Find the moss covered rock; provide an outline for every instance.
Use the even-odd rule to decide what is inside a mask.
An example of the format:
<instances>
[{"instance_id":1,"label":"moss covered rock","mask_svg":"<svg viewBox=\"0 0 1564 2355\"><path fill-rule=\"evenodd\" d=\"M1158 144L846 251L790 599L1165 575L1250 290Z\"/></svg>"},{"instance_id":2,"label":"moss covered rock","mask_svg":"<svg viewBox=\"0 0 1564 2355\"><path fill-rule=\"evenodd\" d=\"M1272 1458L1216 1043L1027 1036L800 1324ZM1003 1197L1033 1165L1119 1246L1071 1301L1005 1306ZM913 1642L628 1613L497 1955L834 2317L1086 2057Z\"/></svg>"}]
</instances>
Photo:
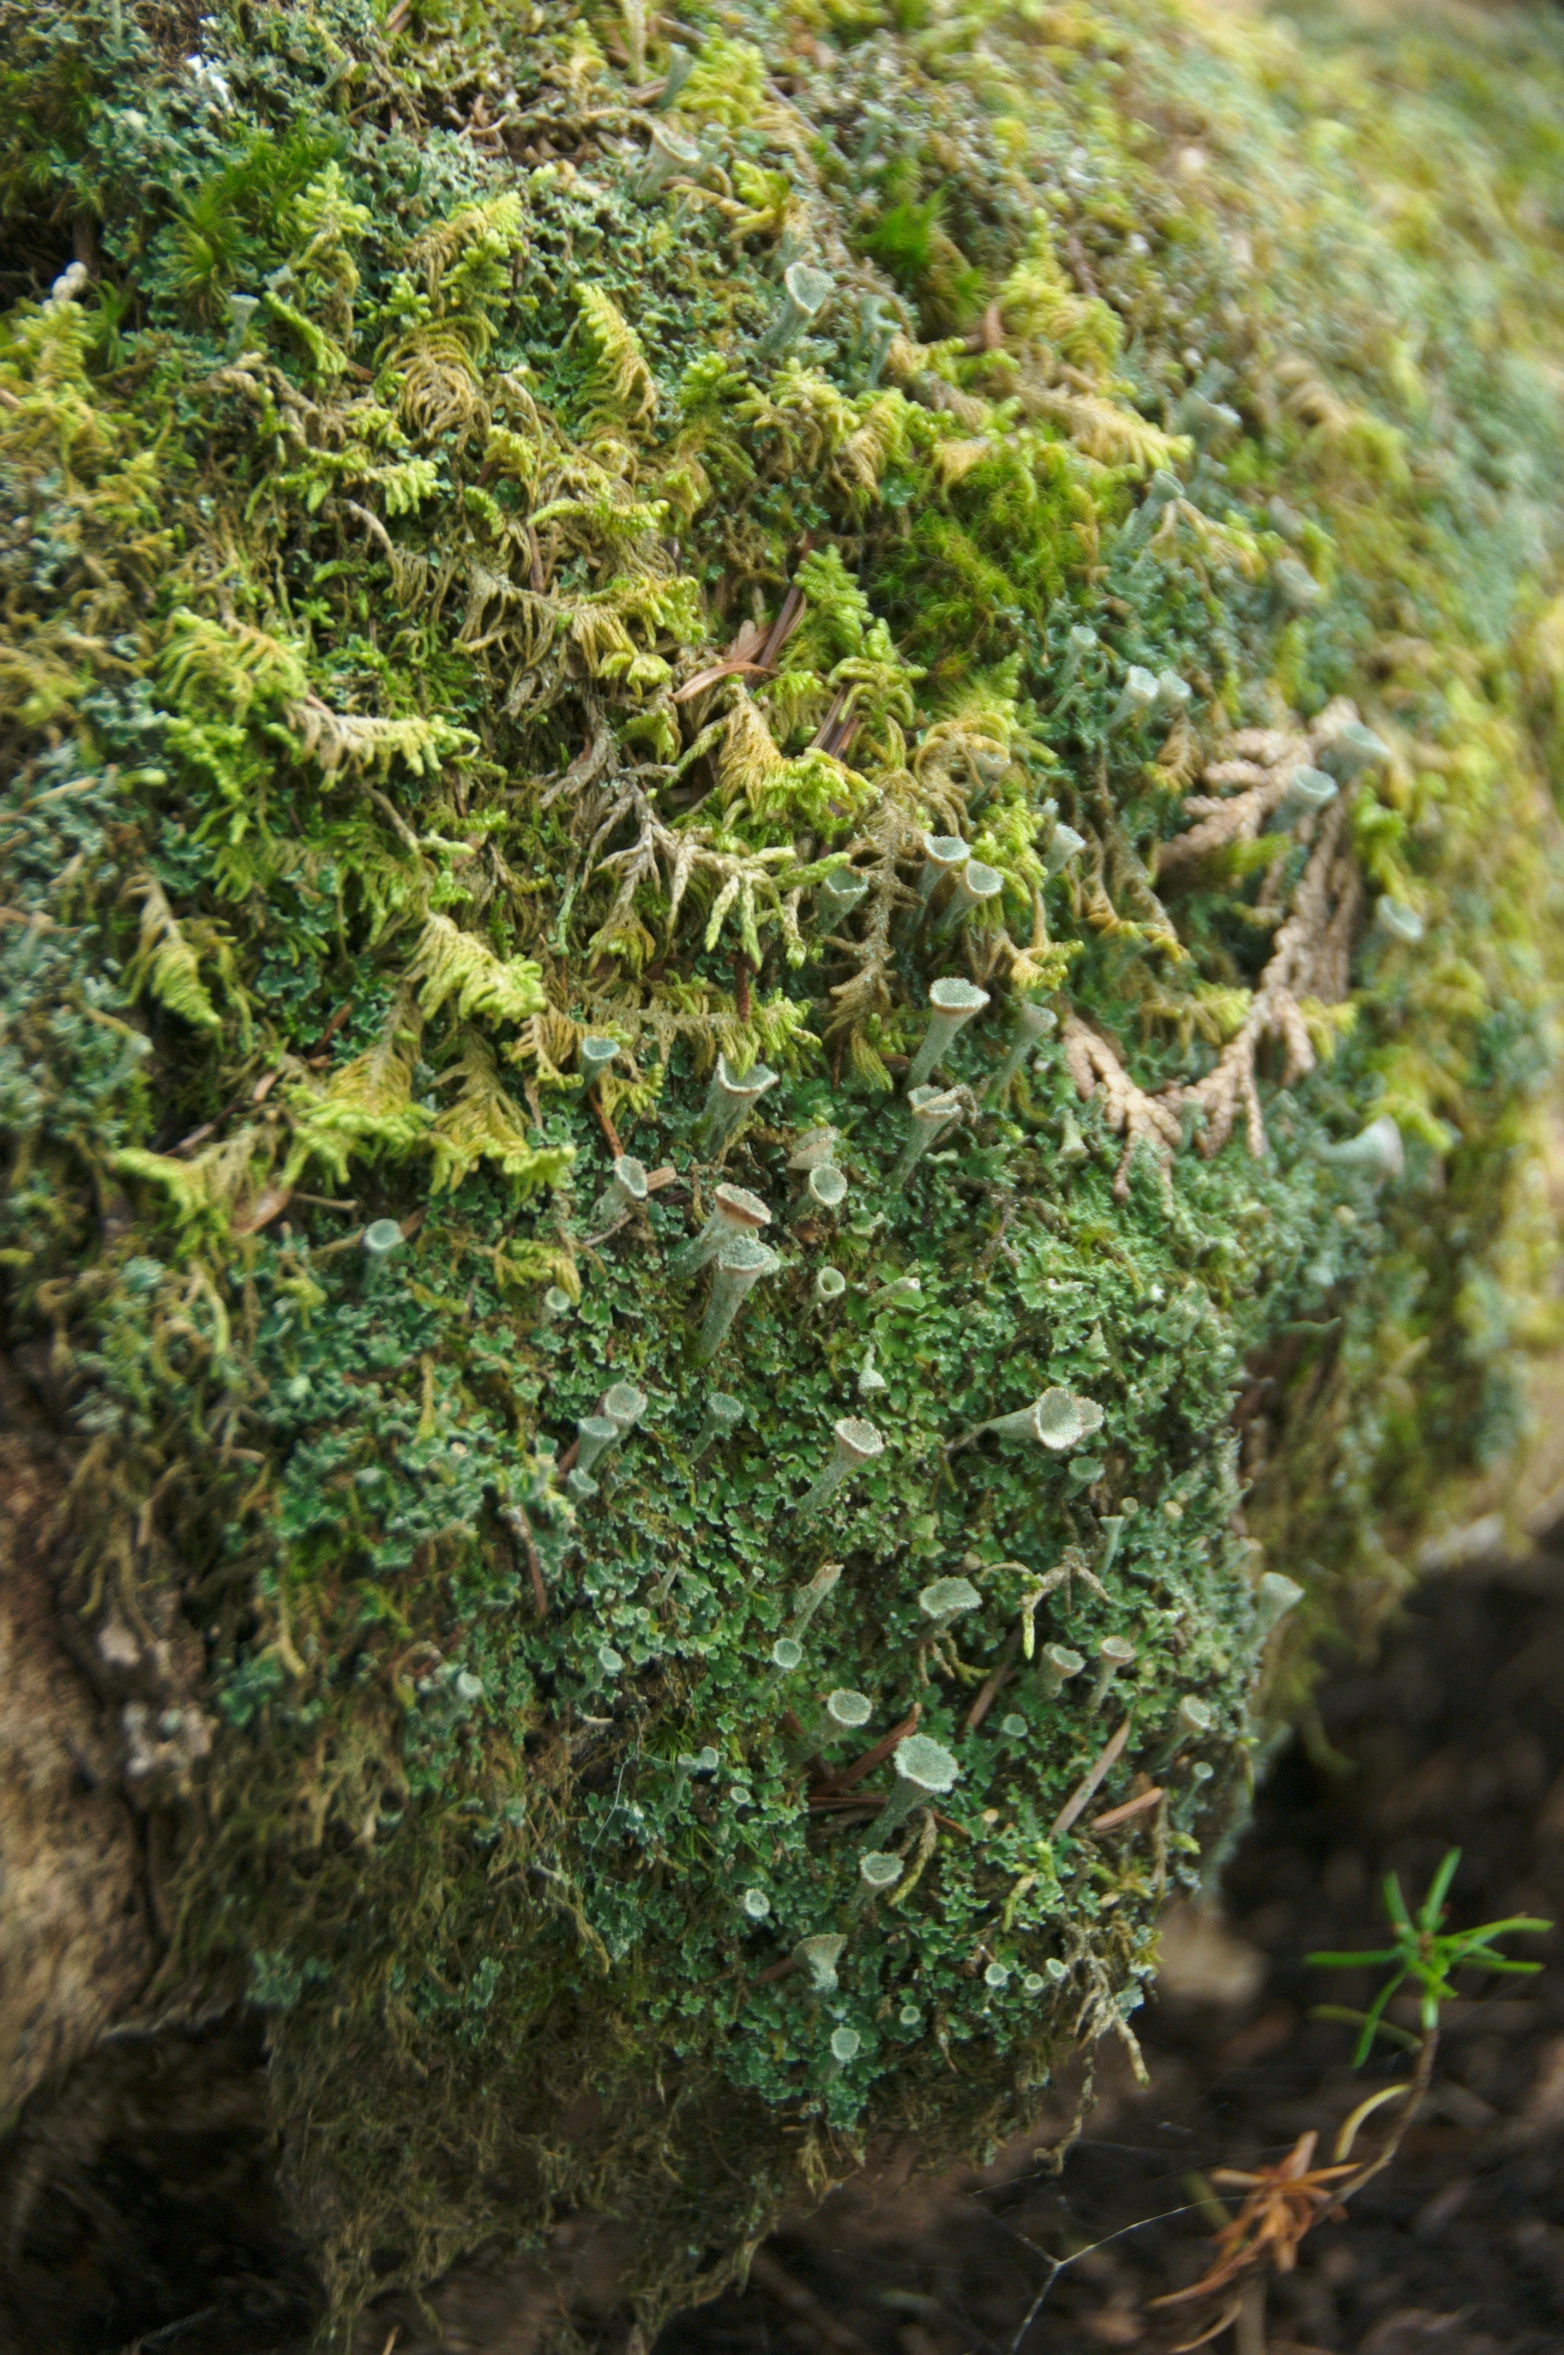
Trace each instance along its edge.
<instances>
[{"instance_id":1,"label":"moss covered rock","mask_svg":"<svg viewBox=\"0 0 1564 2355\"><path fill-rule=\"evenodd\" d=\"M1564 461L1564 46L1557 23L1254 19L1142 5L739 8L241 6L39 5L3 7L3 540L5 1276L17 1393L72 1464L69 1608L118 1712L164 1957L146 2007L265 2006L290 2179L341 2311L497 2232L525 2240L570 2202L635 2214L646 2316L715 2285L784 2195L851 2169L871 2130L912 2127L940 2157L1002 2131L1078 2047L1130 2025L1164 1892L1191 1882L1244 1803L1289 1629L1370 1613L1437 1487L1512 1438L1529 1122L1559 967L1547 771L1564 706L1557 544Z\"/></svg>"}]
</instances>

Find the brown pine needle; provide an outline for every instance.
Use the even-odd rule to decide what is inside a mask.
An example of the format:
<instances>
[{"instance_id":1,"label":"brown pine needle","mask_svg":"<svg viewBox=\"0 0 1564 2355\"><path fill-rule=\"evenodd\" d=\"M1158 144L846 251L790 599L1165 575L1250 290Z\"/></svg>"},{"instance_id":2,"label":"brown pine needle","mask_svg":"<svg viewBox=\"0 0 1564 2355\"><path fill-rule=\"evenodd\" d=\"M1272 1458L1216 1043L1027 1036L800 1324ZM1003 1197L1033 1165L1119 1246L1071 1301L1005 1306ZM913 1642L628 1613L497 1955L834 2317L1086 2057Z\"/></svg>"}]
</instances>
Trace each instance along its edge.
<instances>
[{"instance_id":1,"label":"brown pine needle","mask_svg":"<svg viewBox=\"0 0 1564 2355\"><path fill-rule=\"evenodd\" d=\"M1049 1838L1057 1838L1072 1827L1086 1808L1126 1746L1131 1728L1131 1720L1126 1717L1071 1795L1050 1828Z\"/></svg>"},{"instance_id":2,"label":"brown pine needle","mask_svg":"<svg viewBox=\"0 0 1564 2355\"><path fill-rule=\"evenodd\" d=\"M1089 1828L1094 1834L1117 1828L1157 1805L1165 1795L1162 1787L1154 1785L1127 1801L1093 1819Z\"/></svg>"}]
</instances>

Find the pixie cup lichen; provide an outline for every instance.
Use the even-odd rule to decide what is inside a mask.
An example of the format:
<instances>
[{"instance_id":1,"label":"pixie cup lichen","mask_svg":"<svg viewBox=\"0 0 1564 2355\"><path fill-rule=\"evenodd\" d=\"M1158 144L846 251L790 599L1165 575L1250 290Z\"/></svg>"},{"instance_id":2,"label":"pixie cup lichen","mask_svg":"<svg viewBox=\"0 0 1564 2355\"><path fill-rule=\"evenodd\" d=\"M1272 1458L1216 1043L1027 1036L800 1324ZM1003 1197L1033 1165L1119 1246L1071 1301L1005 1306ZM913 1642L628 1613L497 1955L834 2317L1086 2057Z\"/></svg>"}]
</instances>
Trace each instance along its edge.
<instances>
[{"instance_id":1,"label":"pixie cup lichen","mask_svg":"<svg viewBox=\"0 0 1564 2355\"><path fill-rule=\"evenodd\" d=\"M919 897L927 902L946 879L959 874L971 856L970 846L960 837L952 835L926 834L923 838L923 860L918 879Z\"/></svg>"},{"instance_id":2,"label":"pixie cup lichen","mask_svg":"<svg viewBox=\"0 0 1564 2355\"><path fill-rule=\"evenodd\" d=\"M696 1362L706 1363L723 1347L743 1302L755 1284L776 1273L781 1264L778 1254L749 1234L741 1234L721 1244L714 1261L708 1303L696 1345Z\"/></svg>"},{"instance_id":3,"label":"pixie cup lichen","mask_svg":"<svg viewBox=\"0 0 1564 2355\"><path fill-rule=\"evenodd\" d=\"M789 350L819 316L834 292L834 282L829 274L805 262L796 262L784 273L782 300L762 341L760 349L765 356L777 356Z\"/></svg>"},{"instance_id":4,"label":"pixie cup lichen","mask_svg":"<svg viewBox=\"0 0 1564 2355\"><path fill-rule=\"evenodd\" d=\"M890 1191L897 1192L904 1188L918 1162L933 1148L950 1127L964 1116L964 1098L954 1090L942 1091L925 1085L911 1089L907 1099L910 1133L888 1182Z\"/></svg>"},{"instance_id":5,"label":"pixie cup lichen","mask_svg":"<svg viewBox=\"0 0 1564 2355\"><path fill-rule=\"evenodd\" d=\"M877 1852L915 1809L952 1792L961 1776L961 1765L951 1752L930 1737L914 1733L898 1743L892 1758L894 1778L892 1792L868 1834L869 1852Z\"/></svg>"},{"instance_id":6,"label":"pixie cup lichen","mask_svg":"<svg viewBox=\"0 0 1564 2355\"><path fill-rule=\"evenodd\" d=\"M1519 1428L1518 1346L1555 1288L1534 1184L1564 970L1555 790L1564 704L1564 23L1557 10L1203 12L1115 0L1041 11L383 7L347 0L203 16L198 70L169 9L0 0L4 662L0 664L0 1291L18 1497L48 1496L57 1609L85 1658L136 1628L167 1663L129 1702L212 1730L179 1795L128 1786L158 1886L157 2016L209 2019L264 1991L266 2133L334 2343L483 2244L550 2252L568 2215L633 2219L622 2325L652 2342L672 2308L718 2293L767 2229L882 2141L913 2137L938 2167L1036 2131L1038 2097L1105 2028L1124 2035L1164 1893L1191 1893L1305 1685L1313 1637L1367 1626ZM863 1724L812 1740L829 1695L867 1703Z\"/></svg>"},{"instance_id":7,"label":"pixie cup lichen","mask_svg":"<svg viewBox=\"0 0 1564 2355\"><path fill-rule=\"evenodd\" d=\"M820 1511L845 1482L884 1453L885 1441L876 1427L861 1418L844 1417L834 1424L832 1456L796 1508L799 1518L806 1518Z\"/></svg>"},{"instance_id":8,"label":"pixie cup lichen","mask_svg":"<svg viewBox=\"0 0 1564 2355\"><path fill-rule=\"evenodd\" d=\"M611 1221L643 1205L648 1197L648 1174L643 1164L631 1155L620 1155L613 1161L610 1183L598 1197L593 1207L593 1221Z\"/></svg>"},{"instance_id":9,"label":"pixie cup lichen","mask_svg":"<svg viewBox=\"0 0 1564 2355\"><path fill-rule=\"evenodd\" d=\"M1016 1006L1011 1041L1004 1061L988 1084L986 1099L991 1104L1000 1104L1008 1093L1012 1083L1030 1056L1050 1038L1057 1028L1057 1016L1052 1009L1022 999Z\"/></svg>"},{"instance_id":10,"label":"pixie cup lichen","mask_svg":"<svg viewBox=\"0 0 1564 2355\"><path fill-rule=\"evenodd\" d=\"M920 1087L944 1058L958 1033L991 1002L988 992L959 977L936 979L929 991L930 1016L928 1029L908 1072L908 1089Z\"/></svg>"},{"instance_id":11,"label":"pixie cup lichen","mask_svg":"<svg viewBox=\"0 0 1564 2355\"><path fill-rule=\"evenodd\" d=\"M725 1053L720 1055L708 1092L704 1113L705 1142L708 1152L714 1155L733 1139L780 1076L760 1062L741 1074L733 1069Z\"/></svg>"},{"instance_id":12,"label":"pixie cup lichen","mask_svg":"<svg viewBox=\"0 0 1564 2355\"><path fill-rule=\"evenodd\" d=\"M703 1403L702 1421L695 1438L691 1460L699 1460L717 1440L730 1437L744 1421L746 1412L745 1402L738 1397L717 1391L708 1392Z\"/></svg>"},{"instance_id":13,"label":"pixie cup lichen","mask_svg":"<svg viewBox=\"0 0 1564 2355\"><path fill-rule=\"evenodd\" d=\"M700 1232L669 1257L668 1272L677 1281L688 1280L716 1259L726 1243L743 1237L759 1241L772 1215L767 1205L748 1189L725 1183L717 1187L709 1216Z\"/></svg>"}]
</instances>

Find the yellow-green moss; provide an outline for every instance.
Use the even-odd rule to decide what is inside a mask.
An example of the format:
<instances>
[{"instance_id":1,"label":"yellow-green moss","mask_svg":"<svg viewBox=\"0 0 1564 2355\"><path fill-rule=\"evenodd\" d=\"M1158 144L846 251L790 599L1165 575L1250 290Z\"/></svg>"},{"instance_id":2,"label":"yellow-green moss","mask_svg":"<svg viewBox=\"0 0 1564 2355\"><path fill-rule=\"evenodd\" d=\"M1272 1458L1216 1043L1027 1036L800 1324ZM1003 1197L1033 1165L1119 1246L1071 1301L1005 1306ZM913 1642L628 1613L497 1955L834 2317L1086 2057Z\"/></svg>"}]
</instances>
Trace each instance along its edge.
<instances>
[{"instance_id":1,"label":"yellow-green moss","mask_svg":"<svg viewBox=\"0 0 1564 2355\"><path fill-rule=\"evenodd\" d=\"M170 1600L215 1743L196 1772L166 1727L162 1995L228 1986L270 2009L286 2162L341 2314L494 2232L534 2238L572 2201L636 2214L646 2315L716 2283L789 2186L848 2169L870 2130L911 2125L939 2157L1013 2122L1059 2060L1133 2012L1159 1900L1234 1818L1260 1741L1268 1566L1305 1582L1314 1623L1368 1614L1437 1486L1513 1437L1517 1188L1557 990L1556 757L1564 36L1527 19L1252 18L1148 6L699 12L693 59L627 10L367 8L339 0L203 18L201 59L171 12L5 7L0 207L15 303L0 329L6 587L5 1266L18 1359L78 1449L76 1610L152 1643ZM865 1749L918 1709L961 1779L907 1827L901 1889L870 1899L856 1870L871 1818L809 1801L809 1727L834 1686L868 1696ZM705 1289L670 1262L724 1178L766 1197L780 1249L710 1370L696 1362ZM963 1113L898 1190L907 1072L941 973L990 992L939 1068ZM1054 1387L1104 1410L1070 1453L953 1442ZM919 891L925 833L959 834L999 884L970 925ZM778 1074L719 1167L702 1144L716 1057ZM558 1457L616 1381L646 1405L583 1494ZM1129 1732L1094 1809L1165 1787L1119 1834L1054 1828L1120 1718ZM850 1192L835 1217L795 1205L797 1138L830 1121ZM887 1442L817 1517L796 1510L850 1414ZM1051 1695L1032 1644L1135 1646L1096 1706L1089 1671ZM1019 999L1054 1012L1055 1044L988 1102ZM1322 817L1266 833L1290 771L1324 760L1342 787ZM1405 1167L1357 1169L1337 1148L1389 1118ZM603 1197L621 1147L653 1173L643 1210ZM936 1633L919 1590L957 1575L978 1599ZM822 1935L846 1937L835 1988L789 1957ZM709 1390L740 1400L739 1427L698 1451ZM1174 1740L1188 1694L1210 1705L1209 1736ZM620 1048L587 1097L582 1040Z\"/></svg>"}]
</instances>

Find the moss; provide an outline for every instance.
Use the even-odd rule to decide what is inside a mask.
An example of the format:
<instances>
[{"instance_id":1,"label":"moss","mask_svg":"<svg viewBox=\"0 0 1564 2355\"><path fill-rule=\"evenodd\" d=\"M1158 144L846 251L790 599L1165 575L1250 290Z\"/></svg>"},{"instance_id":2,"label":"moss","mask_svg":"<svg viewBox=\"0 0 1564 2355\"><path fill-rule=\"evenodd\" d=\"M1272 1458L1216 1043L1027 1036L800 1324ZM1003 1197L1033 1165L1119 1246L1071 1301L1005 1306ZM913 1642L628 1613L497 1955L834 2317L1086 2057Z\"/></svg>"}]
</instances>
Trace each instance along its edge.
<instances>
[{"instance_id":1,"label":"moss","mask_svg":"<svg viewBox=\"0 0 1564 2355\"><path fill-rule=\"evenodd\" d=\"M1214 20L1147 7L724 16L670 101L699 158L645 185L665 52L630 13L415 7L397 29L338 0L203 19L203 56L156 10L5 9L11 99L0 201L21 282L0 339L6 590L5 1267L12 1343L77 1448L75 1609L147 1628L173 1594L220 1730L197 1799L168 1803L162 1995L242 1988L272 2016L276 2113L339 2313L495 2232L536 2239L564 2203L630 2207L647 2225L636 2289L647 2318L717 2282L787 2189L850 2169L870 2132L909 2125L941 2156L997 2133L1076 2047L1125 2024L1152 1963L1154 1912L1242 1804L1276 1667L1253 1596L1267 1558L1308 1580L1307 1624L1370 1615L1440 1483L1508 1443L1525 1231L1514 1219L1559 975L1547 762L1556 752L1561 40L1546 23ZM768 1203L778 1264L749 1289L709 1374L696 1361L706 1290L671 1262L724 1177ZM857 1863L911 1713L961 1776L894 1833L908 1870L866 1897ZM990 993L940 1061L952 1120L896 1187L910 1128L902 1082L941 974ZM1193 1695L1211 1714L1165 1767L1168 1800L1102 1840L1071 1800L1123 1716L1129 1731L1094 1808L1132 1796ZM1054 1389L1094 1403L1071 1444L952 1443ZM832 1688L868 1696L864 1776L807 1761L807 1727ZM776 1073L713 1165L702 1119L717 1057ZM829 1122L849 1192L833 1220L794 1200L796 1140ZM586 1480L564 1452L623 1381L649 1404ZM846 1416L884 1436L816 1515L798 1511ZM1321 1152L1388 1113L1406 1159L1382 1184ZM1048 999L1059 1041L990 1094L1025 999ZM1033 1658L1130 1646L1102 1701ZM1320 816L1267 832L1300 763L1339 780ZM961 837L977 888L924 876L927 833ZM942 1628L917 1597L955 1576L979 1599ZM835 1986L794 1964L801 1941L843 1936ZM650 1171L644 1207L605 1193L622 1152ZM1418 913L1420 942L1368 923L1380 894ZM742 1409L712 1436L712 1384Z\"/></svg>"}]
</instances>

